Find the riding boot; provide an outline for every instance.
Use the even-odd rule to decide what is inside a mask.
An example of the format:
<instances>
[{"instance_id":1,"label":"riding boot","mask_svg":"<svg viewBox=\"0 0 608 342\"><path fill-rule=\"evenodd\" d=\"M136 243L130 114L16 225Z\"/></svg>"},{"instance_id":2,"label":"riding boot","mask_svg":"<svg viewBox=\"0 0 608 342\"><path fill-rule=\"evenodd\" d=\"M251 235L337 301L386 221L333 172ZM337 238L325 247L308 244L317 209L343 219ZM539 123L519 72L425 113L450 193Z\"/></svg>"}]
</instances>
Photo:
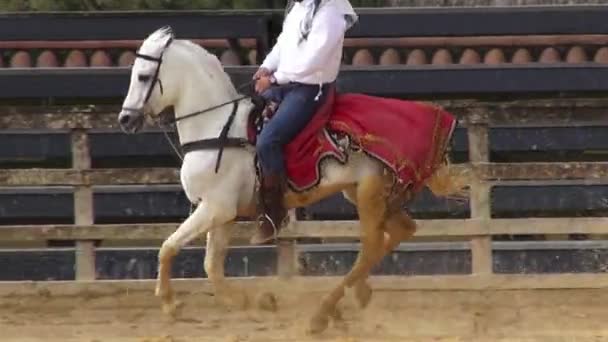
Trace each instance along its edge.
<instances>
[{"instance_id":1,"label":"riding boot","mask_svg":"<svg viewBox=\"0 0 608 342\"><path fill-rule=\"evenodd\" d=\"M285 190L285 181L280 175L272 174L262 176L261 187L259 191L258 210L260 216L258 219L258 229L252 237L250 242L255 245L262 244L273 240L278 233L287 215L287 211L283 204L283 198Z\"/></svg>"}]
</instances>

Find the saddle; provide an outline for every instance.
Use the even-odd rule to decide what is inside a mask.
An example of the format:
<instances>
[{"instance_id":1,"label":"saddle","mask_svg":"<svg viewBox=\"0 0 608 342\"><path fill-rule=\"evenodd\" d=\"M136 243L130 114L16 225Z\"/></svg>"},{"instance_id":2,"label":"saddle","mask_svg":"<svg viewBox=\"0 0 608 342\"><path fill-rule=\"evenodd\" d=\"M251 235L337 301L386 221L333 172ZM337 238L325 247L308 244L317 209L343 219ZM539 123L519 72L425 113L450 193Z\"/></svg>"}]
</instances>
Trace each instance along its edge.
<instances>
[{"instance_id":1,"label":"saddle","mask_svg":"<svg viewBox=\"0 0 608 342\"><path fill-rule=\"evenodd\" d=\"M317 164L320 160L330 156L342 162L346 162L346 154L342 145L339 140L345 135L338 131L331 132L327 127L333 112L336 95L335 87L330 87L323 105L318 108L311 120L290 143L284 146L284 157L287 176L287 185L294 191L303 191L317 184L320 179L320 171ZM255 107L248 119L248 141L254 145L265 124L275 115L281 103L272 101L268 101L259 95L253 100ZM261 176L256 157L257 178ZM302 188L301 183L308 183Z\"/></svg>"},{"instance_id":2,"label":"saddle","mask_svg":"<svg viewBox=\"0 0 608 342\"><path fill-rule=\"evenodd\" d=\"M263 128L265 123L269 121L275 114L280 105L280 102L272 101L267 100L258 94L252 96L252 102L254 103L254 107L248 119L248 138L249 142L255 145L257 139ZM313 118L309 124L301 132L310 132L311 128L317 130L323 128L324 124L328 121L332 111L336 92L335 87L331 87L327 90L331 93L326 98L324 103L313 116ZM302 133L300 133L296 139L302 135ZM318 120L323 120L322 122Z\"/></svg>"}]
</instances>

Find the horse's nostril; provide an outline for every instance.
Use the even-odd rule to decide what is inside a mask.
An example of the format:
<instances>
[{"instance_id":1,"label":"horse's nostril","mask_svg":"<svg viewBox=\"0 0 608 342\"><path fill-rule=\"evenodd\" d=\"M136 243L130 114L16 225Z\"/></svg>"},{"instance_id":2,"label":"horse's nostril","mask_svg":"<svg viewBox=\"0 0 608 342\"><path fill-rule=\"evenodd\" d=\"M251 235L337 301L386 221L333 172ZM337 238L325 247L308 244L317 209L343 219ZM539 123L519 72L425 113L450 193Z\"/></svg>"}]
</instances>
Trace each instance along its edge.
<instances>
[{"instance_id":1,"label":"horse's nostril","mask_svg":"<svg viewBox=\"0 0 608 342\"><path fill-rule=\"evenodd\" d=\"M128 114L124 114L119 117L119 122L121 125L125 125L129 123L130 121L130 115Z\"/></svg>"}]
</instances>

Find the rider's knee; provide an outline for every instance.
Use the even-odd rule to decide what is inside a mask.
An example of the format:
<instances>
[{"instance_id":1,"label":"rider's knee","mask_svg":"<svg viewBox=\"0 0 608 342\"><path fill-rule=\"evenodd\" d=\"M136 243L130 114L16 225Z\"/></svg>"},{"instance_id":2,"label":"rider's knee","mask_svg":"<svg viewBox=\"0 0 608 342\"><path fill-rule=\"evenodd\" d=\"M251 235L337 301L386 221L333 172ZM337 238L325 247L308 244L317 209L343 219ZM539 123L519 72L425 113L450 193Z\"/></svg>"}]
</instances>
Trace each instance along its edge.
<instances>
[{"instance_id":1,"label":"rider's knee","mask_svg":"<svg viewBox=\"0 0 608 342\"><path fill-rule=\"evenodd\" d=\"M258 137L257 139L255 148L258 155L263 155L269 149L270 143L269 145L269 141L265 136L263 130L262 132Z\"/></svg>"},{"instance_id":2,"label":"rider's knee","mask_svg":"<svg viewBox=\"0 0 608 342\"><path fill-rule=\"evenodd\" d=\"M256 144L256 152L260 155L266 155L272 152L273 147L277 144L277 140L272 131L272 127L265 127L260 134L257 139Z\"/></svg>"}]
</instances>

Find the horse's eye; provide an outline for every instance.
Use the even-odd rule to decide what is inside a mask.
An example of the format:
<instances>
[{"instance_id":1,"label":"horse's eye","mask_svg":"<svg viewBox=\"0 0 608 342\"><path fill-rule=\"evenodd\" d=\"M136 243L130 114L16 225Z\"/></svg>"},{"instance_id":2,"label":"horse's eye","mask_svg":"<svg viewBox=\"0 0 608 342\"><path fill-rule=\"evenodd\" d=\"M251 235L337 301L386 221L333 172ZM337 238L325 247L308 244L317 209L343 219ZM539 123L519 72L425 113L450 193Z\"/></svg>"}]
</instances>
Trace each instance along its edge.
<instances>
[{"instance_id":1,"label":"horse's eye","mask_svg":"<svg viewBox=\"0 0 608 342\"><path fill-rule=\"evenodd\" d=\"M148 82L150 80L150 76L148 75L139 75L139 77L138 77L140 82Z\"/></svg>"}]
</instances>

